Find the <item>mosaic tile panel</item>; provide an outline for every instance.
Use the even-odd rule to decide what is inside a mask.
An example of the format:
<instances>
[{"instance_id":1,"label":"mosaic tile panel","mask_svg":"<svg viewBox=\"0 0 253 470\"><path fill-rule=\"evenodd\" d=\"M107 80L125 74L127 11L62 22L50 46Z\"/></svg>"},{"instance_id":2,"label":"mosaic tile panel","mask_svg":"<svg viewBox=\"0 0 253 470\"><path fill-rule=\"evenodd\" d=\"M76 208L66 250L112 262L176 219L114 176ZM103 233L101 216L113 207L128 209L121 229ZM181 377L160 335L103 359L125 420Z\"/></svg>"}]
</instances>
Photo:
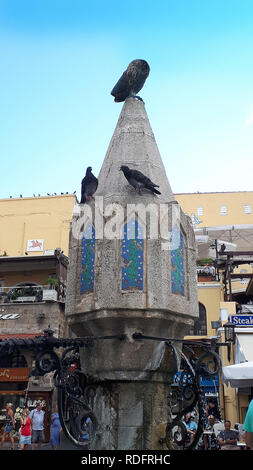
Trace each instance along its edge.
<instances>
[{"instance_id":1,"label":"mosaic tile panel","mask_svg":"<svg viewBox=\"0 0 253 470\"><path fill-rule=\"evenodd\" d=\"M128 223L124 225L124 231L122 243L122 290L132 289L143 290L143 250L144 246L143 233L143 229L136 219L132 218Z\"/></svg>"},{"instance_id":2,"label":"mosaic tile panel","mask_svg":"<svg viewBox=\"0 0 253 470\"><path fill-rule=\"evenodd\" d=\"M85 229L82 240L81 245L81 264L80 287L80 294L89 292L93 292L94 288L94 275L95 253L95 230L92 224L88 224Z\"/></svg>"},{"instance_id":3,"label":"mosaic tile panel","mask_svg":"<svg viewBox=\"0 0 253 470\"><path fill-rule=\"evenodd\" d=\"M183 234L180 231L179 226L175 225L172 230L171 235L171 278L171 289L172 293L184 296L185 294L185 283L184 260Z\"/></svg>"}]
</instances>

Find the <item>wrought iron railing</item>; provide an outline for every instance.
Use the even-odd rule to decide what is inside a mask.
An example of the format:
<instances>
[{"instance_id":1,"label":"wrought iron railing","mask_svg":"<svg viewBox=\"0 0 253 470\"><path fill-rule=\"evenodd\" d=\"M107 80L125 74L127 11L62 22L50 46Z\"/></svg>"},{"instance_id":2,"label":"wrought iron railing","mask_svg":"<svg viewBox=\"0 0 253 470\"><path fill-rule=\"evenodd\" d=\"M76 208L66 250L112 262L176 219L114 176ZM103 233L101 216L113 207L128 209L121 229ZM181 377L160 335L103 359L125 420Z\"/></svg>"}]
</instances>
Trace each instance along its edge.
<instances>
[{"instance_id":1,"label":"wrought iron railing","mask_svg":"<svg viewBox=\"0 0 253 470\"><path fill-rule=\"evenodd\" d=\"M0 289L0 304L14 303L18 303L27 302L25 303L42 302L46 299L50 299L49 295L46 297L45 293L52 293L51 300L58 300L65 301L66 289L65 283L59 281L55 287L50 288L49 284L43 285L25 285L2 287ZM57 293L54 295L52 294Z\"/></svg>"},{"instance_id":2,"label":"wrought iron railing","mask_svg":"<svg viewBox=\"0 0 253 470\"><path fill-rule=\"evenodd\" d=\"M96 384L86 378L84 386L82 381L83 375L80 367L79 348L91 347L97 340L116 339L123 342L126 335L74 338L57 338L53 336L53 331L49 328L44 331L44 335L25 339L13 338L8 340L0 341L0 355L12 354L20 350L33 350L36 354L35 369L31 371L31 375L41 376L54 371L54 382L58 392L58 406L61 425L66 436L78 447L91 446L98 430L98 422L94 411L89 407L89 396L96 394ZM169 449L179 445L187 449L194 449L197 445L203 431L205 415L203 393L200 383L200 377L211 377L217 374L221 366L220 356L215 351L215 343L171 339L146 336L135 332L132 337L136 341L163 341L170 350L181 357L181 363L180 367L181 373L173 406L173 399L168 404L168 420L165 435L160 437L160 443L166 445ZM197 409L197 430L190 445L187 440L187 430L182 420L185 413ZM193 349L197 345L203 351L198 358ZM61 356L54 351L60 348L64 348Z\"/></svg>"}]
</instances>

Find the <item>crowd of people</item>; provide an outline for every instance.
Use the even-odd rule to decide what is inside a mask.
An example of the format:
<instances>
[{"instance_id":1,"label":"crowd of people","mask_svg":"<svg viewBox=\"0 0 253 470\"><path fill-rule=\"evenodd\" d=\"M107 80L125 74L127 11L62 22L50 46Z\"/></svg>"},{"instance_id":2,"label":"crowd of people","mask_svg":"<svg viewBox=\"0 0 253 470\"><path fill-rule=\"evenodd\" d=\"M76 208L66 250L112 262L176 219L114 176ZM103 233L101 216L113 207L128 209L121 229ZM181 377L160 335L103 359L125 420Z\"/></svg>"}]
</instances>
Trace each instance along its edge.
<instances>
[{"instance_id":1,"label":"crowd of people","mask_svg":"<svg viewBox=\"0 0 253 470\"><path fill-rule=\"evenodd\" d=\"M41 446L45 439L44 432L44 427L45 411L41 408L44 408L40 400L35 408L31 411L26 407L23 411L20 421L21 425L19 431L20 435L19 442L19 450L26 450L30 448L33 450L40 450ZM0 444L0 449L8 437L11 443L11 450L14 450L14 443L13 432L15 429L14 413L12 409L12 406L9 402L6 406L6 414L4 430ZM60 446L60 434L62 430L57 406L51 416L51 432L50 441L52 449L55 450Z\"/></svg>"},{"instance_id":2,"label":"crowd of people","mask_svg":"<svg viewBox=\"0 0 253 470\"><path fill-rule=\"evenodd\" d=\"M206 407L207 421L200 444L200 448L204 450L239 450L243 448L250 450L253 450L253 399L249 406L243 426L239 427L238 422L235 426L235 429L231 429L231 422L228 420L221 421L216 403L214 401L210 401ZM193 442L195 434L197 431L197 424L194 419L194 415L188 411L183 422L186 428L187 434L187 444L189 445Z\"/></svg>"},{"instance_id":3,"label":"crowd of people","mask_svg":"<svg viewBox=\"0 0 253 470\"><path fill-rule=\"evenodd\" d=\"M253 450L253 399L250 403L242 429L236 428L231 430L231 423L229 420L221 421L219 411L215 401L210 400L206 407L207 423L205 427L201 441L202 450L238 450L241 448L238 444L241 439L245 444L245 448ZM27 406L23 411L21 419L19 446L19 450L27 450L30 446L32 450L40 449L45 438L44 433L44 426L45 412L41 402L39 401L36 407L31 412ZM4 430L0 444L0 449L8 436L11 444L11 450L14 450L14 442L13 433L15 426L14 412L10 403L6 404L6 414ZM52 449L55 450L60 446L60 435L62 430L57 406L51 416L51 432L50 441ZM196 422L192 413L188 412L185 416L183 422L186 429L188 445L192 443L198 427Z\"/></svg>"}]
</instances>

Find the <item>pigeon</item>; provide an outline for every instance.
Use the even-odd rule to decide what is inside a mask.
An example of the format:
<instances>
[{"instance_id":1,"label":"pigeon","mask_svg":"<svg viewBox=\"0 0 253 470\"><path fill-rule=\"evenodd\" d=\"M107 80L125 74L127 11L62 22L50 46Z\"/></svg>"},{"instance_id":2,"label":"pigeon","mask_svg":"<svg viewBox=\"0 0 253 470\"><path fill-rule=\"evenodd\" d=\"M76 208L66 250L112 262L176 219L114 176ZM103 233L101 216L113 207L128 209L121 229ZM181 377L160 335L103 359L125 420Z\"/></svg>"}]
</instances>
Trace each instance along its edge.
<instances>
[{"instance_id":1,"label":"pigeon","mask_svg":"<svg viewBox=\"0 0 253 470\"><path fill-rule=\"evenodd\" d=\"M132 61L128 66L116 84L110 94L115 97L114 100L116 102L122 102L127 98L131 96L143 100L139 97L135 95L141 90L150 71L150 68L148 64L145 60L138 59Z\"/></svg>"},{"instance_id":2,"label":"pigeon","mask_svg":"<svg viewBox=\"0 0 253 470\"><path fill-rule=\"evenodd\" d=\"M155 184L147 177L144 174L137 170L133 170L128 167L129 166L124 166L124 165L120 167L120 170L123 171L124 175L128 181L139 193L141 196L141 189L144 188L149 190L157 194L161 194L158 190L154 189L159 186Z\"/></svg>"},{"instance_id":3,"label":"pigeon","mask_svg":"<svg viewBox=\"0 0 253 470\"><path fill-rule=\"evenodd\" d=\"M96 190L98 185L98 179L93 175L92 171L92 167L88 167L86 171L86 174L82 181L81 186L81 200L80 202L81 204L86 202L92 197Z\"/></svg>"}]
</instances>

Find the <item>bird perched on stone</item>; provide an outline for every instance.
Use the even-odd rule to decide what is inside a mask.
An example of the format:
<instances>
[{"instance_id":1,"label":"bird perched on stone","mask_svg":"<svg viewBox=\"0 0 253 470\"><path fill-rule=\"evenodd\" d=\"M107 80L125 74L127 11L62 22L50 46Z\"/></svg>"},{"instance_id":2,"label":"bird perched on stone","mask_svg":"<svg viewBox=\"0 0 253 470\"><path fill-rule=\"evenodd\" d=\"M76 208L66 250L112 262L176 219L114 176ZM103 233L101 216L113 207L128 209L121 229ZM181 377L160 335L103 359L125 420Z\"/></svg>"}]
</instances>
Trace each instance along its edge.
<instances>
[{"instance_id":1,"label":"bird perched on stone","mask_svg":"<svg viewBox=\"0 0 253 470\"><path fill-rule=\"evenodd\" d=\"M114 100L116 102L120 102L124 101L127 97L134 96L141 90L150 72L150 68L148 64L145 60L138 59L132 61L122 75L116 84L110 94L115 97ZM137 96L138 99L142 99L141 98Z\"/></svg>"},{"instance_id":2,"label":"bird perched on stone","mask_svg":"<svg viewBox=\"0 0 253 470\"><path fill-rule=\"evenodd\" d=\"M123 171L124 175L128 181L130 185L132 185L141 195L141 189L147 189L157 194L162 194L156 189L154 188L159 187L159 186L155 184L146 176L142 173L140 171L131 169L127 166L124 165L120 167L120 170Z\"/></svg>"},{"instance_id":3,"label":"bird perched on stone","mask_svg":"<svg viewBox=\"0 0 253 470\"><path fill-rule=\"evenodd\" d=\"M92 171L92 167L88 167L86 171L86 174L81 183L81 199L80 203L84 203L86 202L92 197L96 190L98 185L98 179L93 175Z\"/></svg>"}]
</instances>

